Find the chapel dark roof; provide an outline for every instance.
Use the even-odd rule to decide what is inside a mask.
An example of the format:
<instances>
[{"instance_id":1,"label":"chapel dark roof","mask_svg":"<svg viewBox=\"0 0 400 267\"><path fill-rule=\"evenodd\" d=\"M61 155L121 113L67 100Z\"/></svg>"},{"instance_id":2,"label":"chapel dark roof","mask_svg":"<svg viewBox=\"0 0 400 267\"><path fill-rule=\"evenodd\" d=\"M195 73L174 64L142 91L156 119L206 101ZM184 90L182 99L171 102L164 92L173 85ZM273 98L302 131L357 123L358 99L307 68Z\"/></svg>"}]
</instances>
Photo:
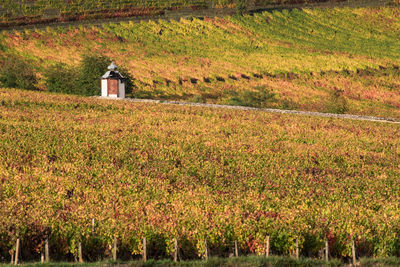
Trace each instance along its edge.
<instances>
[{"instance_id":1,"label":"chapel dark roof","mask_svg":"<svg viewBox=\"0 0 400 267\"><path fill-rule=\"evenodd\" d=\"M117 71L118 67L112 62L110 66L108 66L108 71L100 78L105 79L111 79L109 78L116 79L124 79L124 77Z\"/></svg>"}]
</instances>

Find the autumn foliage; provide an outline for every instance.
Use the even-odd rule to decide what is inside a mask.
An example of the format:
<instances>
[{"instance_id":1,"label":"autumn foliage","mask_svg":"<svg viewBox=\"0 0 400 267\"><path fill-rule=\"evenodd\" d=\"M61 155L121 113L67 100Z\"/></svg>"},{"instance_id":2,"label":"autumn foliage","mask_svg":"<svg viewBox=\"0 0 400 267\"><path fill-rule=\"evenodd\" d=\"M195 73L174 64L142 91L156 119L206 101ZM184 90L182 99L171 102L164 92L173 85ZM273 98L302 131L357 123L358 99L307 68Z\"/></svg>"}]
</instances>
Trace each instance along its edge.
<instances>
[{"instance_id":1,"label":"autumn foliage","mask_svg":"<svg viewBox=\"0 0 400 267\"><path fill-rule=\"evenodd\" d=\"M271 248L274 253L291 254L298 237L303 255L317 255L327 238L333 257L350 256L350 241L355 239L359 255L389 256L399 254L400 211L398 206L400 193L400 130L398 124L392 124L264 113L255 111L239 111L106 100L8 89L0 89L0 249L2 257L8 261L18 235L22 239L24 259L38 259L45 238L49 236L53 258L72 259L79 241L84 242L84 259L95 259L96 254L105 258L115 237L119 240L119 255L138 256L142 251L141 240L145 235L149 241L149 257L169 257L173 249L173 239L178 238L183 257L189 258L202 257L205 238L208 242L211 255L228 256L236 239L242 253L262 253L267 235L271 236ZM92 218L97 224L92 233Z\"/></svg>"},{"instance_id":2,"label":"autumn foliage","mask_svg":"<svg viewBox=\"0 0 400 267\"><path fill-rule=\"evenodd\" d=\"M37 72L38 88L48 90L45 80L47 71L60 64L74 73L78 72L84 56L92 54L106 56L127 69L133 78L133 97L264 107L356 114L400 118L400 78L399 9L394 7L369 8L297 9L257 13L252 16L228 16L224 18L184 19L177 21L162 20L137 23L125 22L120 24L106 23L100 26L59 27L11 32L1 32L0 37L0 55L5 50L20 57ZM99 90L100 82L92 91ZM51 91L59 91L57 86Z\"/></svg>"}]
</instances>

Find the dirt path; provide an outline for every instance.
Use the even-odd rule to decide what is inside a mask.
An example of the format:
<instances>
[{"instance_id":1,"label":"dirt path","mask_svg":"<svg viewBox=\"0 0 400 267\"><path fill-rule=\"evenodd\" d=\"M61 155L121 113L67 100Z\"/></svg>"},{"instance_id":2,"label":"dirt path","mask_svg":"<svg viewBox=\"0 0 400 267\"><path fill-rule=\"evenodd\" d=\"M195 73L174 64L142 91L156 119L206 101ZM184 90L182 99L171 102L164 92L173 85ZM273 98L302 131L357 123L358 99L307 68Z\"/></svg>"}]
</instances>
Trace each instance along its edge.
<instances>
[{"instance_id":1,"label":"dirt path","mask_svg":"<svg viewBox=\"0 0 400 267\"><path fill-rule=\"evenodd\" d=\"M130 98L120 99L101 97L97 98L104 99L126 101L134 102L149 103L161 104L168 105L178 105L200 107L212 108L221 109L244 110L251 110L271 113L290 114L307 116L322 117L329 118L346 119L364 121L379 122L395 124L400 124L400 121L393 118L389 118L370 116L357 115L347 114L341 114L327 113L307 111L289 110L278 109L264 108L256 108L241 106L236 106L213 104L195 103L175 101L158 100L144 99L136 99Z\"/></svg>"}]
</instances>

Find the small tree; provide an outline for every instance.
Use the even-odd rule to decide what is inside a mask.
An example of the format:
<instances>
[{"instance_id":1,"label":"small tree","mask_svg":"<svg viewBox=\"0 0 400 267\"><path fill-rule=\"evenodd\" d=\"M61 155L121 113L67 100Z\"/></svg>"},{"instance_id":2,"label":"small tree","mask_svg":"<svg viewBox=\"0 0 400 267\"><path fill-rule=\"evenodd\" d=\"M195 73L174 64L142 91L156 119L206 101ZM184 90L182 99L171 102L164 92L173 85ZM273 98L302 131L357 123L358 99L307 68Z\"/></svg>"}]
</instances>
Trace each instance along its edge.
<instances>
[{"instance_id":1,"label":"small tree","mask_svg":"<svg viewBox=\"0 0 400 267\"><path fill-rule=\"evenodd\" d=\"M10 88L18 88L32 90L36 90L37 79L34 71L32 66L22 58L18 56L12 54L8 54L1 59L2 68L0 68L0 82L2 86Z\"/></svg>"},{"instance_id":2,"label":"small tree","mask_svg":"<svg viewBox=\"0 0 400 267\"><path fill-rule=\"evenodd\" d=\"M111 61L108 57L102 56L92 54L90 55L85 55L83 56L80 64L78 76L78 80L77 84L80 91L79 95L80 94L89 96L94 95L100 95L100 83L99 79L104 73Z\"/></svg>"},{"instance_id":3,"label":"small tree","mask_svg":"<svg viewBox=\"0 0 400 267\"><path fill-rule=\"evenodd\" d=\"M344 90L341 90L337 88L333 88L335 89L330 93L330 96L326 105L326 108L327 112L332 113L342 114L346 113L349 109L348 107L348 103L346 98L344 95Z\"/></svg>"},{"instance_id":4,"label":"small tree","mask_svg":"<svg viewBox=\"0 0 400 267\"><path fill-rule=\"evenodd\" d=\"M49 67L44 73L45 81L48 90L52 92L57 92L69 94L74 94L90 96L96 95L100 95L100 78L105 72L111 61L108 57L91 54L89 55L83 55L80 63L76 70L63 63L58 63ZM126 85L125 87L126 93L131 93L134 86L132 77L126 69L120 68L119 70L122 76L126 78Z\"/></svg>"},{"instance_id":5,"label":"small tree","mask_svg":"<svg viewBox=\"0 0 400 267\"><path fill-rule=\"evenodd\" d=\"M131 94L133 91L133 89L135 86L133 82L134 79L133 78L126 68L122 67L119 67L119 71L121 75L125 78L125 90L126 94Z\"/></svg>"},{"instance_id":6,"label":"small tree","mask_svg":"<svg viewBox=\"0 0 400 267\"><path fill-rule=\"evenodd\" d=\"M101 56L92 54L90 55L84 55L82 58L79 69L78 82L77 84L82 95L89 95L87 96L96 95L100 95L100 78L105 72L110 64L112 60L105 56ZM126 88L125 86L126 93L131 93L133 88L132 78L128 71L124 68L120 68L119 71L126 80Z\"/></svg>"},{"instance_id":7,"label":"small tree","mask_svg":"<svg viewBox=\"0 0 400 267\"><path fill-rule=\"evenodd\" d=\"M80 94L79 89L77 85L77 73L70 67L63 63L57 63L51 66L44 72L45 82L47 89L51 92L57 92L71 94Z\"/></svg>"}]
</instances>

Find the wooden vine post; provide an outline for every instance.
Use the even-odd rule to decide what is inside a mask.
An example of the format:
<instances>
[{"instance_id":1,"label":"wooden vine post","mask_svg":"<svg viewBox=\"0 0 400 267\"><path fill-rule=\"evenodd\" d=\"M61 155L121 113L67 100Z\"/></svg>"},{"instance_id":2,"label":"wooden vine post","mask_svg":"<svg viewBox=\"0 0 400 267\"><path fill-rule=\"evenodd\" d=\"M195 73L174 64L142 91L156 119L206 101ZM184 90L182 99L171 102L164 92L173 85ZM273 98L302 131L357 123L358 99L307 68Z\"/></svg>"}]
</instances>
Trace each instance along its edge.
<instances>
[{"instance_id":1,"label":"wooden vine post","mask_svg":"<svg viewBox=\"0 0 400 267\"><path fill-rule=\"evenodd\" d=\"M238 244L236 240L234 244L235 244L235 257L238 257L239 255L238 248Z\"/></svg>"},{"instance_id":2,"label":"wooden vine post","mask_svg":"<svg viewBox=\"0 0 400 267\"><path fill-rule=\"evenodd\" d=\"M44 246L41 250L40 254L41 258L41 264L45 263L44 262L44 257L45 259L44 252Z\"/></svg>"},{"instance_id":3,"label":"wooden vine post","mask_svg":"<svg viewBox=\"0 0 400 267\"><path fill-rule=\"evenodd\" d=\"M113 246L113 252L112 250L113 260L116 261L117 259L117 239L118 238L114 237Z\"/></svg>"},{"instance_id":4,"label":"wooden vine post","mask_svg":"<svg viewBox=\"0 0 400 267\"><path fill-rule=\"evenodd\" d=\"M354 240L352 240L352 260L353 266L356 266L356 253Z\"/></svg>"},{"instance_id":5,"label":"wooden vine post","mask_svg":"<svg viewBox=\"0 0 400 267\"><path fill-rule=\"evenodd\" d=\"M329 262L329 247L328 240L326 240L325 243L325 261L328 262Z\"/></svg>"},{"instance_id":6,"label":"wooden vine post","mask_svg":"<svg viewBox=\"0 0 400 267\"><path fill-rule=\"evenodd\" d=\"M299 245L298 238L296 238L296 259L299 259Z\"/></svg>"},{"instance_id":7,"label":"wooden vine post","mask_svg":"<svg viewBox=\"0 0 400 267\"><path fill-rule=\"evenodd\" d=\"M146 262L147 260L147 248L146 241L146 237L144 237L143 240L143 261Z\"/></svg>"},{"instance_id":8,"label":"wooden vine post","mask_svg":"<svg viewBox=\"0 0 400 267\"><path fill-rule=\"evenodd\" d=\"M45 262L49 262L49 243L48 236L45 240L44 245L44 249L41 250L41 263L43 264Z\"/></svg>"},{"instance_id":9,"label":"wooden vine post","mask_svg":"<svg viewBox=\"0 0 400 267\"><path fill-rule=\"evenodd\" d=\"M80 241L78 244L78 257L79 263L83 263L82 248L82 244Z\"/></svg>"},{"instance_id":10,"label":"wooden vine post","mask_svg":"<svg viewBox=\"0 0 400 267\"><path fill-rule=\"evenodd\" d=\"M176 237L174 240L174 262L177 262L178 258L178 245Z\"/></svg>"},{"instance_id":11,"label":"wooden vine post","mask_svg":"<svg viewBox=\"0 0 400 267\"><path fill-rule=\"evenodd\" d=\"M269 257L270 243L270 236L267 236L265 247L265 256L268 257Z\"/></svg>"},{"instance_id":12,"label":"wooden vine post","mask_svg":"<svg viewBox=\"0 0 400 267\"><path fill-rule=\"evenodd\" d=\"M19 257L18 259L20 247L20 239L18 236L16 243L15 257L14 264L17 265L18 263Z\"/></svg>"},{"instance_id":13,"label":"wooden vine post","mask_svg":"<svg viewBox=\"0 0 400 267\"><path fill-rule=\"evenodd\" d=\"M49 262L50 261L49 254L49 241L48 236L45 241L45 262Z\"/></svg>"},{"instance_id":14,"label":"wooden vine post","mask_svg":"<svg viewBox=\"0 0 400 267\"><path fill-rule=\"evenodd\" d=\"M205 238L204 243L205 251L204 256L205 260L208 260L208 252L207 241Z\"/></svg>"}]
</instances>

